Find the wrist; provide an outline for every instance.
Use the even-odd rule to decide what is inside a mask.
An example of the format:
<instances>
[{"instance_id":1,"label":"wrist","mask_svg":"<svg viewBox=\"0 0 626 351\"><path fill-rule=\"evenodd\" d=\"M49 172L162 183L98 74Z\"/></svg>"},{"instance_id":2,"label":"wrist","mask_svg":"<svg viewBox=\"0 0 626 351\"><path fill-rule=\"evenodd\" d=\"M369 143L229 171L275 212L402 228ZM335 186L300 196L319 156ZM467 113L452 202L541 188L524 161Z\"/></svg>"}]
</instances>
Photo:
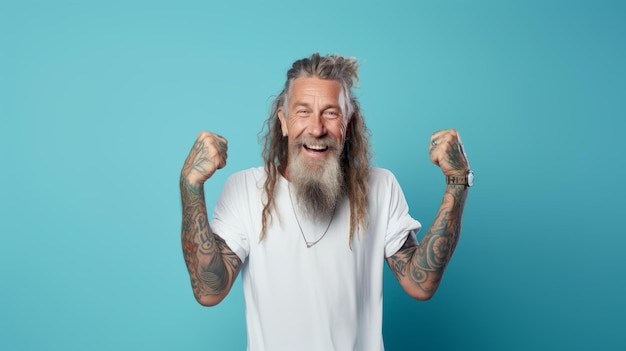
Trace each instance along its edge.
<instances>
[{"instance_id":1,"label":"wrist","mask_svg":"<svg viewBox=\"0 0 626 351\"><path fill-rule=\"evenodd\" d=\"M449 186L458 186L471 187L474 182L474 174L472 170L468 169L464 173L458 174L446 175L446 184Z\"/></svg>"},{"instance_id":2,"label":"wrist","mask_svg":"<svg viewBox=\"0 0 626 351\"><path fill-rule=\"evenodd\" d=\"M203 188L204 182L200 181L196 179L189 179L189 177L185 177L181 176L180 179L180 186L181 190L188 190L192 192L197 194L201 194L203 192Z\"/></svg>"}]
</instances>

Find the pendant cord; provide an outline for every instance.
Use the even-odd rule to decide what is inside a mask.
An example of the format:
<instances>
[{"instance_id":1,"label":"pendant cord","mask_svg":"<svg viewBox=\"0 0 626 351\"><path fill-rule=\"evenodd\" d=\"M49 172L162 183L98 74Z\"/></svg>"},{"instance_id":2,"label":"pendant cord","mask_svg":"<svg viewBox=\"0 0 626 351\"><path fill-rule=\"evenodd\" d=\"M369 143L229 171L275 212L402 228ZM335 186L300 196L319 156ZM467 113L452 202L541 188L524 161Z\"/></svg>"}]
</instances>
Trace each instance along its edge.
<instances>
[{"instance_id":1,"label":"pendant cord","mask_svg":"<svg viewBox=\"0 0 626 351\"><path fill-rule=\"evenodd\" d=\"M290 185L288 182L288 191L291 204L294 215L302 236L308 249L309 248L310 248L316 244L321 240L322 240L327 233L334 218L336 207L336 205L333 209L333 212L330 220L326 229L320 238L313 242L309 242L306 238L296 212L291 193Z\"/></svg>"}]
</instances>

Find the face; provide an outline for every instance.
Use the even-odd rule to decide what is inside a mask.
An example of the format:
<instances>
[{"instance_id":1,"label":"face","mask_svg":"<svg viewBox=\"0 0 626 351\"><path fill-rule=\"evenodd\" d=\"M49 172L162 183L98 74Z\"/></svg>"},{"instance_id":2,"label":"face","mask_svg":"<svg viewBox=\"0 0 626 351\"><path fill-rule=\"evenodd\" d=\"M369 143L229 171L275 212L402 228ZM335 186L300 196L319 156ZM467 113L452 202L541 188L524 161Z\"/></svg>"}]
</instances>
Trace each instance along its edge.
<instances>
[{"instance_id":1,"label":"face","mask_svg":"<svg viewBox=\"0 0 626 351\"><path fill-rule=\"evenodd\" d=\"M283 134L287 136L289 144L288 159L288 164L294 163L297 157L299 163L309 168L313 171L329 162L338 161L345 142L347 122L340 105L341 99L342 86L338 81L320 79L316 77L301 77L294 80L291 87L291 94L288 100L287 112L282 107L277 110ZM289 179L289 174L284 175Z\"/></svg>"}]
</instances>

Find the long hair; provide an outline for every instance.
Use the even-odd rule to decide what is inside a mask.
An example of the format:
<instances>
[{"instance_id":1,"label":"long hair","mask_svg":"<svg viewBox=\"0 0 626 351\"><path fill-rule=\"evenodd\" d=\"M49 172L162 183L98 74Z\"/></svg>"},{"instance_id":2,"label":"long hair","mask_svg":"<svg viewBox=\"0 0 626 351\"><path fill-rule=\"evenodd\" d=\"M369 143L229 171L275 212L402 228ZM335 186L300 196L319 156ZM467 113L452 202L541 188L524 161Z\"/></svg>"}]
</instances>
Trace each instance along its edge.
<instances>
[{"instance_id":1,"label":"long hair","mask_svg":"<svg viewBox=\"0 0 626 351\"><path fill-rule=\"evenodd\" d=\"M268 221L272 221L272 210L274 206L274 192L279 174L283 173L287 167L288 155L288 139L283 136L280 122L278 116L278 110L281 106L286 110L292 84L295 79L301 77L313 77L338 81L342 86L344 101L343 112L347 119L347 135L340 160L343 173L345 186L350 205L350 217L349 242L351 247L354 232L359 232L366 229L369 223L369 219L367 211L367 198L371 155L369 142L370 132L366 125L360 109L360 105L352 90L358 83L358 61L353 58L347 58L337 55L321 56L317 52L309 58L305 58L294 62L288 72L284 88L272 103L270 114L263 127L268 130L262 138L264 146L262 154L267 178L264 184L264 207L262 213L262 229L259 240L263 240L266 234Z\"/></svg>"}]
</instances>

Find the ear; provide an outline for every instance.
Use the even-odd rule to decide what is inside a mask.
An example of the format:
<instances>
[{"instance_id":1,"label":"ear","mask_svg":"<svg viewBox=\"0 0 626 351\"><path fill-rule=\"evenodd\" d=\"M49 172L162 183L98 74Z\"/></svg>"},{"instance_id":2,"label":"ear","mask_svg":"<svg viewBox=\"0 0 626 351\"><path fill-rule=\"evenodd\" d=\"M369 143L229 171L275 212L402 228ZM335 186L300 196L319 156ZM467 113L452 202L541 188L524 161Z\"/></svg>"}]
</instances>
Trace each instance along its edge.
<instances>
[{"instance_id":1,"label":"ear","mask_svg":"<svg viewBox=\"0 0 626 351\"><path fill-rule=\"evenodd\" d=\"M284 112L282 107L279 107L277 111L278 117L280 121L281 125L281 129L284 137L288 135L288 130L286 116L285 118Z\"/></svg>"}]
</instances>

